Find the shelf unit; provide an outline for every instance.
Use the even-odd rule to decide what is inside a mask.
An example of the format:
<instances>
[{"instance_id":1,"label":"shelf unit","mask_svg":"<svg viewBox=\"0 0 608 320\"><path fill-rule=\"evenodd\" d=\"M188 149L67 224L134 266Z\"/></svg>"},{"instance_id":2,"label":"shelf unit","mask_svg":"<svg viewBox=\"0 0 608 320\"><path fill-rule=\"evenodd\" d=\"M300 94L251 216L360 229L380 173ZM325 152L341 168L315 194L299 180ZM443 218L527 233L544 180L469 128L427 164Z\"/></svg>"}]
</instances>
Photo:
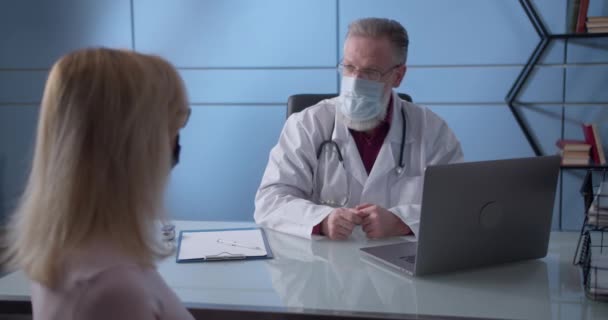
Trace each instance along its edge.
<instances>
[{"instance_id":1,"label":"shelf unit","mask_svg":"<svg viewBox=\"0 0 608 320\"><path fill-rule=\"evenodd\" d=\"M583 280L583 286L587 297L594 300L608 301L608 224L600 220L602 208L608 208L608 190L604 190L608 185L608 167L588 169L583 183L581 187L580 192L583 197L585 218L581 230L575 253L573 260L573 264L580 266L582 270ZM600 176L599 183L594 183L594 176ZM596 217L595 222L590 221L590 217ZM594 203L596 210L589 210ZM596 263L600 260L606 260L602 263ZM602 190L599 185L603 185ZM598 259L599 255L603 259Z\"/></svg>"},{"instance_id":2,"label":"shelf unit","mask_svg":"<svg viewBox=\"0 0 608 320\"><path fill-rule=\"evenodd\" d=\"M575 170L582 170L580 169L589 170L608 170L608 166L606 165L569 165L567 166L561 166L560 168L563 170L570 170L568 169Z\"/></svg>"},{"instance_id":3,"label":"shelf unit","mask_svg":"<svg viewBox=\"0 0 608 320\"><path fill-rule=\"evenodd\" d=\"M540 157L543 153L537 140L534 135L532 135L528 124L523 117L518 107L522 105L518 100L530 77L539 62L545 54L547 49L552 42L556 40L565 40L567 44L568 39L579 39L608 38L608 33L579 33L551 34L546 26L543 22L530 0L518 0L524 10L540 39L534 50L528 59L526 64L516 79L505 98L507 104L517 123L521 129L526 139L536 155ZM579 169L585 169L596 166L578 166ZM568 61L564 61L564 66L567 62ZM565 103L565 99L561 101ZM567 167L571 169L575 167Z\"/></svg>"}]
</instances>

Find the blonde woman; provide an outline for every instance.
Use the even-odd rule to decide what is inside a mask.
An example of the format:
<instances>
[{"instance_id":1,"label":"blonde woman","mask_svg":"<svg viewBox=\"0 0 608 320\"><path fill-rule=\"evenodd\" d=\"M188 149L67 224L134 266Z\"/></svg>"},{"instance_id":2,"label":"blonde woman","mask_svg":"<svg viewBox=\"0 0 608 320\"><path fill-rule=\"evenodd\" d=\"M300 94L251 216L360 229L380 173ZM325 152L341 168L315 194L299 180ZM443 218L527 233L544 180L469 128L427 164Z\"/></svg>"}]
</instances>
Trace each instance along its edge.
<instances>
[{"instance_id":1,"label":"blonde woman","mask_svg":"<svg viewBox=\"0 0 608 320\"><path fill-rule=\"evenodd\" d=\"M193 319L155 269L155 261L165 253L159 239L158 220L162 218L164 189L171 169L176 162L179 151L178 132L187 122L189 111L182 81L173 67L161 58L125 51L100 48L76 51L61 58L53 67L47 80L39 118L33 166L23 198L12 220L11 251L13 262L24 271L32 281L33 319Z\"/></svg>"}]
</instances>

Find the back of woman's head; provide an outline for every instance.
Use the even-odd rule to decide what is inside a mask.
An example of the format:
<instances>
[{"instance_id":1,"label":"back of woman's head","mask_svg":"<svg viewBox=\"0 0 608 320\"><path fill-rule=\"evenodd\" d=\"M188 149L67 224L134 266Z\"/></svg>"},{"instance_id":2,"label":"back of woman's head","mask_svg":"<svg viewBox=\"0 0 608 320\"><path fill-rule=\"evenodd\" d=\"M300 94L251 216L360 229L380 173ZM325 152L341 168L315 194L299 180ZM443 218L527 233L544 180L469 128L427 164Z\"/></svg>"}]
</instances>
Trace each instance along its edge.
<instances>
[{"instance_id":1,"label":"back of woman's head","mask_svg":"<svg viewBox=\"0 0 608 320\"><path fill-rule=\"evenodd\" d=\"M142 264L151 264L159 252L154 233L154 221L163 214L163 193L171 166L173 145L177 132L185 120L188 109L183 85L179 76L172 66L160 58L127 51L100 48L76 51L63 57L53 66L47 81L40 112L33 164L28 183L20 204L13 217L12 251L13 261L27 273L30 278L50 286L55 281L64 257L92 241L108 241Z\"/></svg>"}]
</instances>

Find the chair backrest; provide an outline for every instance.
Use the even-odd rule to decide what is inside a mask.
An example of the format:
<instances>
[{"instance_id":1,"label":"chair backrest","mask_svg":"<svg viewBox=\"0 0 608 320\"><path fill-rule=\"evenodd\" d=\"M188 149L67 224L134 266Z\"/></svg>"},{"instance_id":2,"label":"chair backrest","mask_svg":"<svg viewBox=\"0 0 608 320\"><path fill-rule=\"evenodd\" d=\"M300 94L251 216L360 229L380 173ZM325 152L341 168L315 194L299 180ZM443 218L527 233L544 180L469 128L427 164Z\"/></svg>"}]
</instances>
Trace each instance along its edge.
<instances>
[{"instance_id":1,"label":"chair backrest","mask_svg":"<svg viewBox=\"0 0 608 320\"><path fill-rule=\"evenodd\" d=\"M291 114L299 112L308 107L314 105L323 100L335 97L338 94L296 94L288 97L287 110L287 116L288 118ZM412 98L408 94L402 93L398 93L400 98L407 101L412 102Z\"/></svg>"}]
</instances>

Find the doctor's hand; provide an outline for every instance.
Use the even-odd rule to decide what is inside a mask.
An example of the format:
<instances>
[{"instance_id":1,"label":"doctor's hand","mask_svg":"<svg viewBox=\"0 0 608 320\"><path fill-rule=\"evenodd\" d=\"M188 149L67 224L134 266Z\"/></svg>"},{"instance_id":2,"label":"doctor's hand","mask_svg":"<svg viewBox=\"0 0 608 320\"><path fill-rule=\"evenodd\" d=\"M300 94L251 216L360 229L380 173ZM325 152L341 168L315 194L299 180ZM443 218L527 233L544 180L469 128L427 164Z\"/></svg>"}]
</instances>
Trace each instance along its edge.
<instances>
[{"instance_id":1,"label":"doctor's hand","mask_svg":"<svg viewBox=\"0 0 608 320\"><path fill-rule=\"evenodd\" d=\"M400 236L407 235L412 233L411 229L397 216L393 213L382 207L372 204L367 203L359 205L355 208L359 217L362 219L361 226L362 224L362 229L370 239L375 239L394 236Z\"/></svg>"},{"instance_id":2,"label":"doctor's hand","mask_svg":"<svg viewBox=\"0 0 608 320\"><path fill-rule=\"evenodd\" d=\"M362 220L354 209L346 208L336 208L321 222L321 232L333 240L345 240L350 236L355 226L361 224Z\"/></svg>"}]
</instances>

